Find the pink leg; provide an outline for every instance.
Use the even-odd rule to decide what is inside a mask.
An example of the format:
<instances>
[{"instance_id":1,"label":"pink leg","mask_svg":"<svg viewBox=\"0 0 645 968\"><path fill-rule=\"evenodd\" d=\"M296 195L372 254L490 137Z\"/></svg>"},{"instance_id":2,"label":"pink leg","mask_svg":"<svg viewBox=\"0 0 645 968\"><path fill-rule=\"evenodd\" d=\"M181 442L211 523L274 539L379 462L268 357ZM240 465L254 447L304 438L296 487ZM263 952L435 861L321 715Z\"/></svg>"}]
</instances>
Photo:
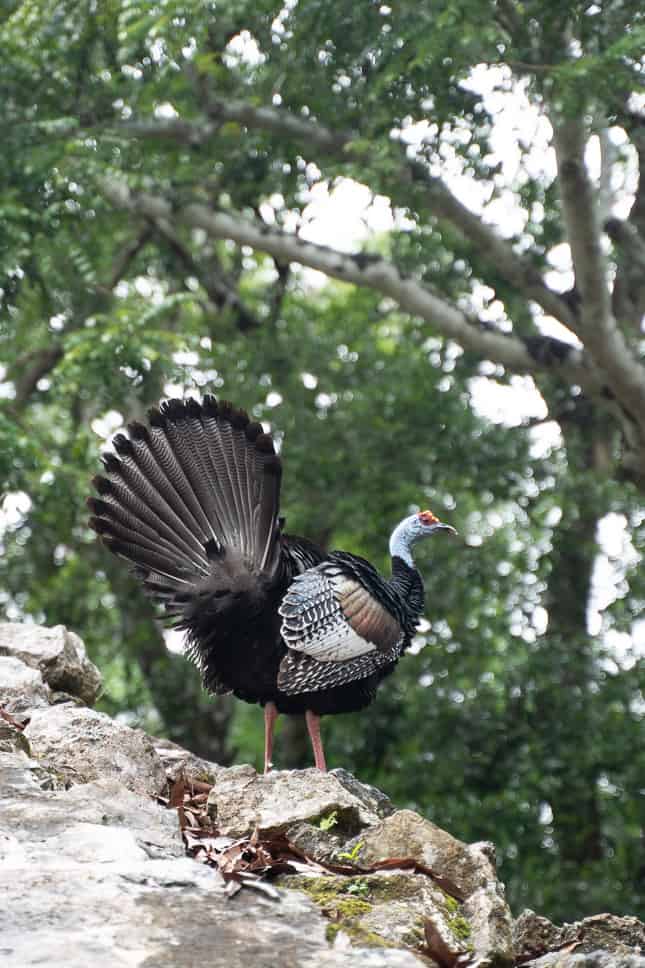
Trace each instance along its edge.
<instances>
[{"instance_id":1,"label":"pink leg","mask_svg":"<svg viewBox=\"0 0 645 968\"><path fill-rule=\"evenodd\" d=\"M272 702L267 702L264 708L265 736L265 744L264 773L266 774L271 771L272 765L273 736L274 724L279 715L276 705Z\"/></svg>"},{"instance_id":2,"label":"pink leg","mask_svg":"<svg viewBox=\"0 0 645 968\"><path fill-rule=\"evenodd\" d=\"M321 771L326 772L327 770L322 742L320 734L320 716L310 710L306 710L306 722L313 749L315 761L315 766Z\"/></svg>"}]
</instances>

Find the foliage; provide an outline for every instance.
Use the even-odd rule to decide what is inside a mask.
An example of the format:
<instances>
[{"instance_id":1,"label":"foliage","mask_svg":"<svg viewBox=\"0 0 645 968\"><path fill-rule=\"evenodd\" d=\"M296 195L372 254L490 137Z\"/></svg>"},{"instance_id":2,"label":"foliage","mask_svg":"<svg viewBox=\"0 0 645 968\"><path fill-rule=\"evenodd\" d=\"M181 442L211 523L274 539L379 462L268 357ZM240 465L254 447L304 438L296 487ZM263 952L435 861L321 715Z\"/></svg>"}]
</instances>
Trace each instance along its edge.
<instances>
[{"instance_id":1,"label":"foliage","mask_svg":"<svg viewBox=\"0 0 645 968\"><path fill-rule=\"evenodd\" d=\"M535 375L560 443L539 450L529 425L491 423L474 410L472 378L486 376L499 387L516 385L514 371L445 337L437 323L405 314L374 290L321 281L284 263L173 220L117 211L104 195L106 177L171 199L174 210L194 202L306 234L311 190L353 178L390 197L397 208L391 231L368 239L363 264L384 255L412 282L420 282L475 320L474 329L541 341L540 313L480 242L433 204L436 176L445 172L458 193L469 184L489 226L503 205L522 215L501 233L537 274L548 272L566 235L559 202L562 187L527 136L513 140L514 168L498 151L499 108L521 94L523 110L545 115L590 119L588 133L615 147L614 179L633 186L642 123L630 98L640 81L643 19L638 5L444 0L428 5L304 1L282 7L264 0L203 3L131 0L13 0L0 23L3 151L0 181L0 358L3 368L0 463L7 513L0 566L0 599L8 617L67 624L82 635L106 679L103 706L225 762L236 756L258 761L261 744L259 710L203 696L195 669L163 648L162 629L131 577L96 544L85 523L84 498L111 434L167 393L210 389L248 407L276 433L285 457L283 503L290 531L364 555L385 570L387 532L407 509L427 504L460 529L461 544L436 539L421 555L430 624L367 712L324 722L329 757L468 840L494 839L512 903L570 919L602 909L643 914L645 884L642 721L645 672L631 635L645 603L645 517L636 487L619 472L624 449L614 414L557 371ZM614 564L614 600L597 608L598 524L625 535ZM351 136L334 147L275 124L268 109ZM627 310L617 319L630 347L642 352L641 330ZM412 166L392 132L418 133ZM640 305L638 284L621 305ZM232 120L225 112L242 103L249 110ZM625 252L615 251L617 278Z\"/></svg>"},{"instance_id":2,"label":"foliage","mask_svg":"<svg viewBox=\"0 0 645 968\"><path fill-rule=\"evenodd\" d=\"M338 820L337 811L332 811L328 816L322 817L318 825L320 830L324 831L328 831L338 824Z\"/></svg>"}]
</instances>

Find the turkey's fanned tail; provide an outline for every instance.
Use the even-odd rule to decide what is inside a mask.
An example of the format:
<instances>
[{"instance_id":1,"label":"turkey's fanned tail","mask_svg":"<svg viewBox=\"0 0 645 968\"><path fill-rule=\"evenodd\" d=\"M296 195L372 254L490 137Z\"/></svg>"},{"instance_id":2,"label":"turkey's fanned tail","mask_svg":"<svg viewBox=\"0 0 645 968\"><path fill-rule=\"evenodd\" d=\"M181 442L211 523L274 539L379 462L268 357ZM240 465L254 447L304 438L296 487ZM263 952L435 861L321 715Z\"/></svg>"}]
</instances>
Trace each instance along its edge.
<instances>
[{"instance_id":1,"label":"turkey's fanned tail","mask_svg":"<svg viewBox=\"0 0 645 968\"><path fill-rule=\"evenodd\" d=\"M201 404L194 399L166 401L149 413L149 426L136 422L128 426L128 435L118 435L113 442L117 454L104 455L105 473L92 481L99 495L87 499L92 514L90 524L111 551L131 561L146 590L166 607L167 614L181 617L194 599L225 597L242 574L246 585L255 578L275 575L280 557L278 508L282 465L271 440L259 423L251 421L245 412L208 395Z\"/></svg>"}]
</instances>

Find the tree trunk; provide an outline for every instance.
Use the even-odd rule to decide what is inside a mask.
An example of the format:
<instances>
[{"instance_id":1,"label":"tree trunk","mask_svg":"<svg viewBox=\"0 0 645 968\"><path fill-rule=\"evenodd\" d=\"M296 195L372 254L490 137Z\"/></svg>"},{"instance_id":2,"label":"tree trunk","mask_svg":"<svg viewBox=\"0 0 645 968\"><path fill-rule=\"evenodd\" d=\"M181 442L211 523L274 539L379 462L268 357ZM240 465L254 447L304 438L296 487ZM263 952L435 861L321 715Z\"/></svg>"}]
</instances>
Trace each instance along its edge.
<instances>
[{"instance_id":1,"label":"tree trunk","mask_svg":"<svg viewBox=\"0 0 645 968\"><path fill-rule=\"evenodd\" d=\"M538 681L544 683L536 707L538 732L542 746L541 794L553 811L553 835L563 863L578 865L603 858L604 853L597 785L600 768L595 758L594 727L590 684L593 680L594 640L588 630L588 612L594 563L598 550L596 539L597 523L608 510L599 482L601 457L604 452L604 428L587 402L581 400L574 413L562 426L570 466L586 469L569 482L562 494L562 517L554 533L545 605L548 611L548 629L537 659L543 666Z\"/></svg>"}]
</instances>

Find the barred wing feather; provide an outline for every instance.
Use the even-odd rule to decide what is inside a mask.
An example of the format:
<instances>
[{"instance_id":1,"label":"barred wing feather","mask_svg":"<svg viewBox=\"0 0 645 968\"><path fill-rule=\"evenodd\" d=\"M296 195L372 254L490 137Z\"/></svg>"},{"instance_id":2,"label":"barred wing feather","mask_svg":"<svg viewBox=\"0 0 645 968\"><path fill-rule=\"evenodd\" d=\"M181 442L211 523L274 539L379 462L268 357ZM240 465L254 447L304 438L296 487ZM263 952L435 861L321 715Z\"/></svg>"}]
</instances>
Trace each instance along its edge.
<instances>
[{"instance_id":1,"label":"barred wing feather","mask_svg":"<svg viewBox=\"0 0 645 968\"><path fill-rule=\"evenodd\" d=\"M278 682L279 688L289 694L322 689L365 677L396 660L400 653L404 637L400 622L370 592L354 575L347 574L342 567L326 562L295 577L278 609L282 618L281 635L289 651L281 664Z\"/></svg>"}]
</instances>

